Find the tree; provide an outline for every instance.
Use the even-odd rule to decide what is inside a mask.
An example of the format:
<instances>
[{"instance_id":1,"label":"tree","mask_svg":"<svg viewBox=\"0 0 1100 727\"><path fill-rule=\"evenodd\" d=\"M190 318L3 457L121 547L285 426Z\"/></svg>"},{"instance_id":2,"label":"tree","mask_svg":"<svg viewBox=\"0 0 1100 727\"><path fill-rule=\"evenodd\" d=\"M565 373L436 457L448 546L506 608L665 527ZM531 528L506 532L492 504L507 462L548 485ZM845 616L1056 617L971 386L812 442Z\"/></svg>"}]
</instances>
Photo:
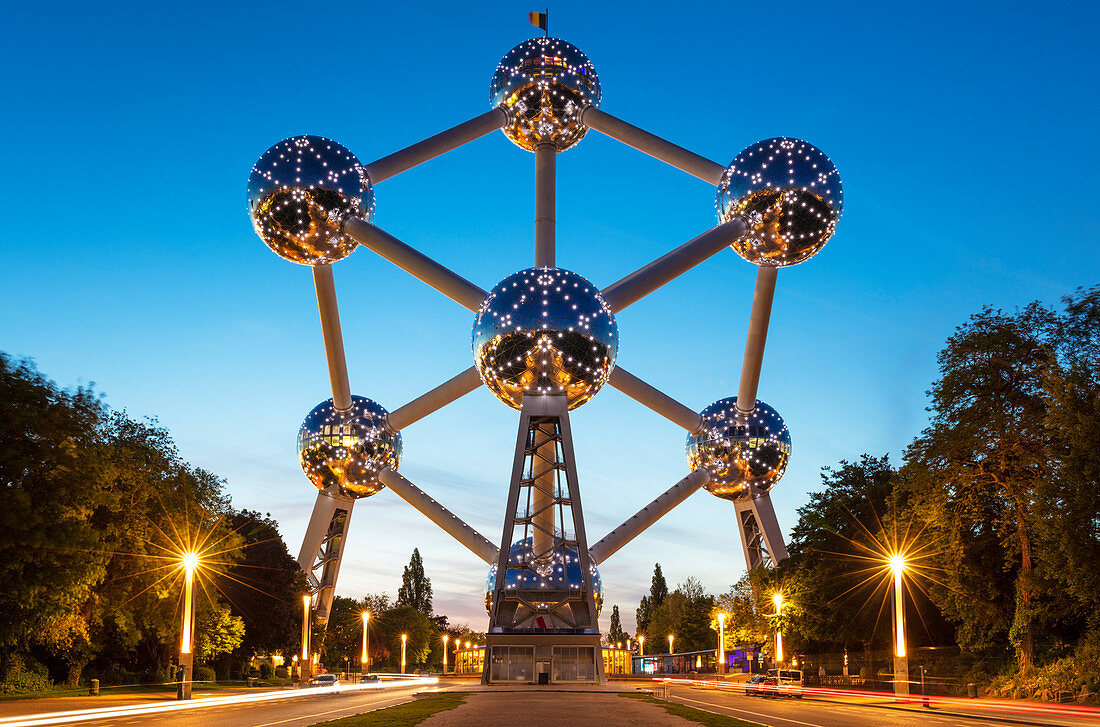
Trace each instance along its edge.
<instances>
[{"instance_id":1,"label":"tree","mask_svg":"<svg viewBox=\"0 0 1100 727\"><path fill-rule=\"evenodd\" d=\"M401 585L398 591L396 606L410 606L426 616L432 616L432 589L430 579L425 575L422 560L418 549L414 549L408 566L404 568Z\"/></svg>"},{"instance_id":2,"label":"tree","mask_svg":"<svg viewBox=\"0 0 1100 727\"><path fill-rule=\"evenodd\" d=\"M245 634L245 626L242 619L231 614L227 607L216 607L207 614L197 625L195 637L195 649L200 658L206 661L212 660L223 654L228 654L240 646Z\"/></svg>"},{"instance_id":3,"label":"tree","mask_svg":"<svg viewBox=\"0 0 1100 727\"><path fill-rule=\"evenodd\" d=\"M770 628L765 614L768 603L767 596L758 588L754 588L750 574L746 573L739 581L731 586L730 590L716 597L716 608L711 617L711 628L717 630L717 611L726 613L725 628L725 646L728 651L743 646L756 646L767 642L770 636Z\"/></svg>"},{"instance_id":4,"label":"tree","mask_svg":"<svg viewBox=\"0 0 1100 727\"><path fill-rule=\"evenodd\" d=\"M1035 302L1013 316L987 307L955 331L938 357L940 376L931 389L931 424L907 450L907 479L918 506L914 511L947 541L941 565L948 576L940 606L960 624L960 638L974 646L991 644L1007 635L1016 649L1019 668L1027 672L1033 665L1036 621L1043 589L1036 567L1035 536L1045 505L1037 499L1041 483L1052 474L1048 433L1045 427L1044 375L1054 360L1049 343L1053 322L1052 312Z\"/></svg>"},{"instance_id":5,"label":"tree","mask_svg":"<svg viewBox=\"0 0 1100 727\"><path fill-rule=\"evenodd\" d=\"M673 635L675 639L673 648L679 651L696 651L714 647L717 642L717 633L710 628L711 614L714 607L714 598L705 592L697 579L689 578L663 599L661 604L652 611L648 629L649 639L654 651L663 648L669 635Z\"/></svg>"},{"instance_id":6,"label":"tree","mask_svg":"<svg viewBox=\"0 0 1100 727\"><path fill-rule=\"evenodd\" d=\"M649 605L651 610L660 606L669 593L667 584L663 575L660 564L656 563L653 575L651 581L650 598Z\"/></svg>"},{"instance_id":7,"label":"tree","mask_svg":"<svg viewBox=\"0 0 1100 727\"><path fill-rule=\"evenodd\" d=\"M613 645L617 643L628 642L628 635L623 631L621 624L618 606L614 604L610 620L609 632L607 637L609 645Z\"/></svg>"},{"instance_id":8,"label":"tree","mask_svg":"<svg viewBox=\"0 0 1100 727\"><path fill-rule=\"evenodd\" d=\"M643 596L640 601L638 609L636 611L636 634L640 636L645 635L648 631L651 615L650 600L648 596Z\"/></svg>"},{"instance_id":9,"label":"tree","mask_svg":"<svg viewBox=\"0 0 1100 727\"><path fill-rule=\"evenodd\" d=\"M377 625L372 617L372 634L377 633L380 641L384 642L389 652L388 663L395 668L400 668L401 634L407 635L406 648L406 659L409 667L425 663L430 652L433 639L437 636L433 622L425 615L410 605L396 607L379 615ZM377 631L373 629L376 625Z\"/></svg>"}]
</instances>

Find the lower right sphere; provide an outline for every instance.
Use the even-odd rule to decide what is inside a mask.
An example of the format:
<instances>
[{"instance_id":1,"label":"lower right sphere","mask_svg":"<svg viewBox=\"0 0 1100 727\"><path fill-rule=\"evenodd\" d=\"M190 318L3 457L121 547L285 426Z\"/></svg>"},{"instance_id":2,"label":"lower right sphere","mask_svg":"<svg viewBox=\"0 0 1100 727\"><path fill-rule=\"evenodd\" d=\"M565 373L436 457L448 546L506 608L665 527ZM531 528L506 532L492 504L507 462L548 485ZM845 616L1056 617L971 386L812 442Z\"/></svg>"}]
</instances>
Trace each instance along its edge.
<instances>
[{"instance_id":1,"label":"lower right sphere","mask_svg":"<svg viewBox=\"0 0 1100 727\"><path fill-rule=\"evenodd\" d=\"M737 396L716 401L701 412L705 425L700 433L687 435L686 452L689 466L692 470L703 468L709 473L711 479L705 486L706 490L719 497L736 500L751 496L754 491L767 492L782 478L790 458L791 446L790 433L781 416L770 406L757 399L751 413L742 413L736 406Z\"/></svg>"}]
</instances>

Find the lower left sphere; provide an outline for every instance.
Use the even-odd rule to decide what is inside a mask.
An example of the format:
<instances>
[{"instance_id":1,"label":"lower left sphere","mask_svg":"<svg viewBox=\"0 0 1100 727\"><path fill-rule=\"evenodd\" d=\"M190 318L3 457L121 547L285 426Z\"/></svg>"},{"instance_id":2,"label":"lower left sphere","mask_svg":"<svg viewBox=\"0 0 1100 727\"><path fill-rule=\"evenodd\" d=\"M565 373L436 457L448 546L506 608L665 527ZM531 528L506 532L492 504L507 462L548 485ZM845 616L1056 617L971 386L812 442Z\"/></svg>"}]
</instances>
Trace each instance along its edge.
<instances>
[{"instance_id":1,"label":"lower left sphere","mask_svg":"<svg viewBox=\"0 0 1100 727\"><path fill-rule=\"evenodd\" d=\"M336 409L331 398L316 406L305 418L298 435L298 456L304 473L319 490L335 488L343 495L354 498L367 497L376 493L384 487L377 477L383 468L398 469L402 450L401 435L386 426L387 410L369 398L353 395L351 407L342 411Z\"/></svg>"}]
</instances>

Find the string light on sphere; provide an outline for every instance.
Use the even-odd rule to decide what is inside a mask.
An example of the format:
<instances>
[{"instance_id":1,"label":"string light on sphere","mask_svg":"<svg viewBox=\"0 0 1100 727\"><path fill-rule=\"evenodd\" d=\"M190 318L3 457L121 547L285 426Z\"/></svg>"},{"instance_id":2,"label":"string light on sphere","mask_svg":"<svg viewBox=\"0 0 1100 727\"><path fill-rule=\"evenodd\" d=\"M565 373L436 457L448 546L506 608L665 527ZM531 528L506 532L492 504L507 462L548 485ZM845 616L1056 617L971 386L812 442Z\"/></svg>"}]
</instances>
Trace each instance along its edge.
<instances>
[{"instance_id":1,"label":"string light on sphere","mask_svg":"<svg viewBox=\"0 0 1100 727\"><path fill-rule=\"evenodd\" d=\"M550 554L549 561L538 559L533 551L533 537L514 542L509 551L509 563L523 568L508 568L505 587L509 589L559 591L566 589L580 589L583 582L577 547L564 546ZM601 611L604 598L604 592L601 577L595 565L590 565L590 574L597 617ZM485 604L487 612L491 612L493 594L496 588L497 568L495 564L490 567L486 580Z\"/></svg>"},{"instance_id":2,"label":"string light on sphere","mask_svg":"<svg viewBox=\"0 0 1100 727\"><path fill-rule=\"evenodd\" d=\"M701 412L705 427L701 433L688 435L686 446L687 459L690 469L705 468L712 478L704 487L714 495L727 499L735 500L750 496L755 492L767 492L776 485L785 472L791 454L791 436L783 420L775 410L758 399L752 413L744 414L736 408L737 397L730 397L714 403Z\"/></svg>"},{"instance_id":3,"label":"string light on sphere","mask_svg":"<svg viewBox=\"0 0 1100 727\"><path fill-rule=\"evenodd\" d=\"M341 411L335 408L331 399L321 403L308 414L299 431L298 438L299 461L305 474L317 488L323 490L334 486L342 495L355 498L372 496L384 487L377 477L381 469L388 467L396 471L400 463L402 445L400 433L392 431L386 424L388 412L380 405L369 398L353 395L351 408Z\"/></svg>"}]
</instances>

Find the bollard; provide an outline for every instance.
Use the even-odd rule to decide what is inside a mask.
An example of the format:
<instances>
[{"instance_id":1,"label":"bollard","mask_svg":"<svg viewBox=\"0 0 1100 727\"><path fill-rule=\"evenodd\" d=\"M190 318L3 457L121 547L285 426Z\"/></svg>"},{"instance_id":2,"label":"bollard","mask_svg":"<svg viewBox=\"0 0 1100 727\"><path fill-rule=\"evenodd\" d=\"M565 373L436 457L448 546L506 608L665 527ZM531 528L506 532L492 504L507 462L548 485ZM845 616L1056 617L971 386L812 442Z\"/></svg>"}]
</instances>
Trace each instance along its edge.
<instances>
[{"instance_id":1,"label":"bollard","mask_svg":"<svg viewBox=\"0 0 1100 727\"><path fill-rule=\"evenodd\" d=\"M968 683L967 688L967 694L968 698L977 698L977 688L975 683Z\"/></svg>"},{"instance_id":2,"label":"bollard","mask_svg":"<svg viewBox=\"0 0 1100 727\"><path fill-rule=\"evenodd\" d=\"M90 679L90 685L89 694L92 696L98 696L100 692L100 679Z\"/></svg>"}]
</instances>

